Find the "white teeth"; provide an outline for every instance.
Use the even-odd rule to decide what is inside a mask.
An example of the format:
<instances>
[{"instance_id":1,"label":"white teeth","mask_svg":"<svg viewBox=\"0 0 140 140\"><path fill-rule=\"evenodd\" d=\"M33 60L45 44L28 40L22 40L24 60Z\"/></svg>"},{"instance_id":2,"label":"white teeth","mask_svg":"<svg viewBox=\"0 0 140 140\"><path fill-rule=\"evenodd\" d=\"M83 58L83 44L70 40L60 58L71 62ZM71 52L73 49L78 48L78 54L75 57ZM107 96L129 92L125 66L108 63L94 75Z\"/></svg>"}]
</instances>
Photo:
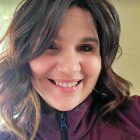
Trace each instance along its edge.
<instances>
[{"instance_id":1,"label":"white teeth","mask_svg":"<svg viewBox=\"0 0 140 140\"><path fill-rule=\"evenodd\" d=\"M60 84L56 81L55 80L56 85L58 85Z\"/></svg>"},{"instance_id":2,"label":"white teeth","mask_svg":"<svg viewBox=\"0 0 140 140\"><path fill-rule=\"evenodd\" d=\"M75 82L73 82L72 85L73 87L75 84Z\"/></svg>"},{"instance_id":3,"label":"white teeth","mask_svg":"<svg viewBox=\"0 0 140 140\"><path fill-rule=\"evenodd\" d=\"M62 82L59 82L58 84L59 86L63 86Z\"/></svg>"},{"instance_id":4,"label":"white teeth","mask_svg":"<svg viewBox=\"0 0 140 140\"><path fill-rule=\"evenodd\" d=\"M67 87L67 84L65 83L63 83L63 87Z\"/></svg>"},{"instance_id":5,"label":"white teeth","mask_svg":"<svg viewBox=\"0 0 140 140\"><path fill-rule=\"evenodd\" d=\"M73 85L70 83L68 83L68 87L71 87Z\"/></svg>"},{"instance_id":6,"label":"white teeth","mask_svg":"<svg viewBox=\"0 0 140 140\"><path fill-rule=\"evenodd\" d=\"M76 81L77 82L67 83L69 84L65 83L59 82L58 81L54 81L56 85L64 87L70 87L75 86L79 83Z\"/></svg>"}]
</instances>

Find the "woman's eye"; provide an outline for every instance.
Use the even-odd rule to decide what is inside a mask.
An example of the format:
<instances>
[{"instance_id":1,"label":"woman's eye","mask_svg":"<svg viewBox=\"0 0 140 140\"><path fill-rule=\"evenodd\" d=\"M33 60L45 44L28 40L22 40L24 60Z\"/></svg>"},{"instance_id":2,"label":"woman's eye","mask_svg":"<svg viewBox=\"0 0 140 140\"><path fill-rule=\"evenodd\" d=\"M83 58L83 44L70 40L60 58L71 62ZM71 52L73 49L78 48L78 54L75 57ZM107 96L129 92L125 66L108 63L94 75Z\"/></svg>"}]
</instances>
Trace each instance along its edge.
<instances>
[{"instance_id":1,"label":"woman's eye","mask_svg":"<svg viewBox=\"0 0 140 140\"><path fill-rule=\"evenodd\" d=\"M86 52L91 51L92 51L92 47L87 45L84 45L79 48L79 49Z\"/></svg>"},{"instance_id":2,"label":"woman's eye","mask_svg":"<svg viewBox=\"0 0 140 140\"><path fill-rule=\"evenodd\" d=\"M58 48L54 45L52 45L47 49L50 50L56 49Z\"/></svg>"}]
</instances>

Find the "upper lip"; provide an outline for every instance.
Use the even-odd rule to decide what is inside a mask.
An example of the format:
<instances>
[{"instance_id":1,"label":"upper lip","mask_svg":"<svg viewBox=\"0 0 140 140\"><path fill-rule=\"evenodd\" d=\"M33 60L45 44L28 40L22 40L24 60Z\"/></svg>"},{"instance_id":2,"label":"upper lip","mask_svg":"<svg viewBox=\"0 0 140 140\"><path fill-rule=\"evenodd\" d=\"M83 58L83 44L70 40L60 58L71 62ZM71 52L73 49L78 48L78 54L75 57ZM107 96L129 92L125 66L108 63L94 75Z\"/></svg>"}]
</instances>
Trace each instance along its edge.
<instances>
[{"instance_id":1,"label":"upper lip","mask_svg":"<svg viewBox=\"0 0 140 140\"><path fill-rule=\"evenodd\" d=\"M68 83L70 83L80 81L83 79L49 79L51 80L59 82Z\"/></svg>"}]
</instances>

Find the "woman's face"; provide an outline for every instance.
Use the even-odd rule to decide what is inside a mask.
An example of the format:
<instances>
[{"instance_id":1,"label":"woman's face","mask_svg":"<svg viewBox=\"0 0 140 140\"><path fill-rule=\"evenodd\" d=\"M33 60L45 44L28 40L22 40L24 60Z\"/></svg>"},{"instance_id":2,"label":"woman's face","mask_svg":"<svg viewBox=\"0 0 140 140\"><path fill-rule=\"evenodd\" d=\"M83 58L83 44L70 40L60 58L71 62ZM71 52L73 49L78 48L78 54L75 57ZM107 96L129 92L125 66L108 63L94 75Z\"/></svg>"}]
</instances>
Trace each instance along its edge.
<instances>
[{"instance_id":1,"label":"woman's face","mask_svg":"<svg viewBox=\"0 0 140 140\"><path fill-rule=\"evenodd\" d=\"M39 57L29 62L29 63L33 77L32 78L32 83L35 89L46 102L52 107L59 110L64 111L70 110L74 108L78 105L83 102L92 91L97 81L101 68L101 61L100 54L99 41L95 24L94 20L89 12L83 9L76 7L74 7L69 9L66 13L59 31L53 43L52 47L46 51Z\"/></svg>"}]
</instances>

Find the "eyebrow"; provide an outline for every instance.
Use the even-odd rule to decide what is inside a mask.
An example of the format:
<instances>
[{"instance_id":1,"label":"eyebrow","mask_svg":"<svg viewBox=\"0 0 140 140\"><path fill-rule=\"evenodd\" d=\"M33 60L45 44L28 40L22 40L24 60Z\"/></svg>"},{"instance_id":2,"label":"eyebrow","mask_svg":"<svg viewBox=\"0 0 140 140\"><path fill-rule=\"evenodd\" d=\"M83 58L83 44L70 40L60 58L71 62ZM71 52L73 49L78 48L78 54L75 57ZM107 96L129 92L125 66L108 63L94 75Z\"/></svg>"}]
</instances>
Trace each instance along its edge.
<instances>
[{"instance_id":1,"label":"eyebrow","mask_svg":"<svg viewBox=\"0 0 140 140\"><path fill-rule=\"evenodd\" d=\"M83 38L81 41L82 43L90 41L93 42L95 42L98 46L99 42L97 38L85 37L87 38Z\"/></svg>"},{"instance_id":2,"label":"eyebrow","mask_svg":"<svg viewBox=\"0 0 140 140\"><path fill-rule=\"evenodd\" d=\"M79 41L83 43L91 41L89 42L95 42L98 46L99 42L97 38L88 37L86 37L81 40ZM63 41L63 38L61 36L57 35L56 38L56 40L61 41Z\"/></svg>"}]
</instances>

